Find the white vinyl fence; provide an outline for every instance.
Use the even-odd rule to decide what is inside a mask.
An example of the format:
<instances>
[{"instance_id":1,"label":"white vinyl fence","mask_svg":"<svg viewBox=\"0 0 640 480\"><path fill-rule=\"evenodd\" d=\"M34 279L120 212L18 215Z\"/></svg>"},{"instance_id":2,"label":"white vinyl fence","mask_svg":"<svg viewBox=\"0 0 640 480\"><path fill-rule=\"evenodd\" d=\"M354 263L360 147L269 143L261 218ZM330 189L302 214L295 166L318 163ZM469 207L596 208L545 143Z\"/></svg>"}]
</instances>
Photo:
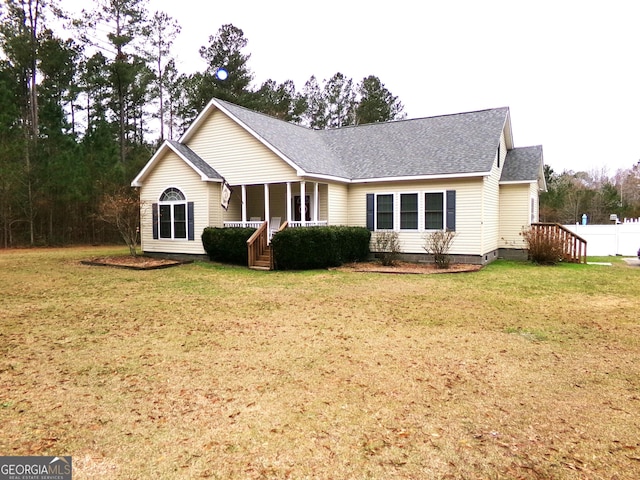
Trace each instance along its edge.
<instances>
[{"instance_id":1,"label":"white vinyl fence","mask_svg":"<svg viewBox=\"0 0 640 480\"><path fill-rule=\"evenodd\" d=\"M575 233L587 241L587 256L611 256L615 255L630 256L636 256L640 246L640 219L626 220L622 223L607 225L565 225L566 228Z\"/></svg>"}]
</instances>

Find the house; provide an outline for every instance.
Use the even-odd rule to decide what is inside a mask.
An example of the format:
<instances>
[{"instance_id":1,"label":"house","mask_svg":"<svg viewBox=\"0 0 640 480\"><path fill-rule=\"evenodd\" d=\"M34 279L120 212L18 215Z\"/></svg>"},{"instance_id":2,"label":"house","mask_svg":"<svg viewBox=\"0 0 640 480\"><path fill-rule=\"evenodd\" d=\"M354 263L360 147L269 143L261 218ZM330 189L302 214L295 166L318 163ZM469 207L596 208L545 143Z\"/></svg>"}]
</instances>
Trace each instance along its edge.
<instances>
[{"instance_id":1,"label":"house","mask_svg":"<svg viewBox=\"0 0 640 480\"><path fill-rule=\"evenodd\" d=\"M203 255L204 251L200 236L205 227L260 226L280 222L290 227L345 225L368 227L372 232L372 247L379 232L394 231L398 234L403 254L409 261L424 258L425 234L449 228L457 233L450 251L455 260L483 264L502 256L511 257L526 253L521 231L538 219L539 193L545 190L542 146L514 148L509 108L498 108L457 114L348 127L330 130L313 130L276 119L218 99L213 99L178 141L166 140L131 183L139 188L142 203L141 240L144 253L190 254Z\"/></svg>"}]
</instances>

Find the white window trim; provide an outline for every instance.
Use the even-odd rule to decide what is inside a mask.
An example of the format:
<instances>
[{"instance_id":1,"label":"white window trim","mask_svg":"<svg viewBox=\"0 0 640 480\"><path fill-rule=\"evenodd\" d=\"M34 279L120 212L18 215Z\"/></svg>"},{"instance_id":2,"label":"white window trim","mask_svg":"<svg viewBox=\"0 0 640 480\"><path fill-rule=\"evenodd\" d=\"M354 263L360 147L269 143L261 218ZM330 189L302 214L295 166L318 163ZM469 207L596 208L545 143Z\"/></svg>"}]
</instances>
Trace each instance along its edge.
<instances>
[{"instance_id":1,"label":"white window trim","mask_svg":"<svg viewBox=\"0 0 640 480\"><path fill-rule=\"evenodd\" d=\"M385 232L394 231L400 233L420 233L442 231L446 230L447 224L447 190L439 190L401 191L388 192L390 191L374 192L374 232ZM431 194L434 193L442 195L443 205L443 224L442 229L427 229L425 217L426 215L426 202L425 197L427 193ZM407 194L418 194L418 225L417 229L401 229L401 196ZM382 229L378 228L378 208L377 197L381 195L393 195L393 229Z\"/></svg>"},{"instance_id":2,"label":"white window trim","mask_svg":"<svg viewBox=\"0 0 640 480\"><path fill-rule=\"evenodd\" d=\"M420 202L421 193L418 191L404 191L400 192L397 192L398 217L397 222L397 232L417 232L421 231L421 200ZM417 227L409 229L410 228L401 229L402 213L402 205L401 203L402 195L417 195ZM424 217L424 211L422 212Z\"/></svg>"},{"instance_id":3,"label":"white window trim","mask_svg":"<svg viewBox=\"0 0 640 480\"><path fill-rule=\"evenodd\" d=\"M393 231L397 231L397 218L396 211L397 201L396 197L398 192L379 192L374 194L374 231L387 232ZM387 196L390 195L393 197L392 224L392 229L382 229L378 228L378 204L377 200L378 196Z\"/></svg>"},{"instance_id":4,"label":"white window trim","mask_svg":"<svg viewBox=\"0 0 640 480\"><path fill-rule=\"evenodd\" d=\"M168 186L161 193L158 200L158 239L165 241L177 241L179 242L188 241L189 237L189 218L188 199L182 188L175 186ZM184 205L185 211L185 237L176 238L175 233L175 205ZM171 228L171 237L162 237L161 218L161 206L170 206ZM183 200L159 200L162 198L166 191L172 189L179 191L184 198Z\"/></svg>"},{"instance_id":5,"label":"white window trim","mask_svg":"<svg viewBox=\"0 0 640 480\"><path fill-rule=\"evenodd\" d=\"M446 231L447 221L447 197L446 190L424 190L421 195L423 204L422 205L422 219L421 231L425 232L429 232ZM426 194L432 194L437 193L442 194L443 202L443 220L441 229L427 229L425 215L426 217Z\"/></svg>"}]
</instances>

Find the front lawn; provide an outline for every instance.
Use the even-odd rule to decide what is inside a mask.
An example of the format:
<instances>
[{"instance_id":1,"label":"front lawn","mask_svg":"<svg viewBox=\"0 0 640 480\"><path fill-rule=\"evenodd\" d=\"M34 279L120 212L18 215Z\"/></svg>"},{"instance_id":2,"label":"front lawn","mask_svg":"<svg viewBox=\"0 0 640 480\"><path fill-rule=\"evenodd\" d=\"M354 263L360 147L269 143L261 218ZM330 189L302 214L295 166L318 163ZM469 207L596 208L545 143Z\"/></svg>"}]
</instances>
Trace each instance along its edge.
<instances>
[{"instance_id":1,"label":"front lawn","mask_svg":"<svg viewBox=\"0 0 640 480\"><path fill-rule=\"evenodd\" d=\"M640 270L614 258L612 266L572 265L541 267L499 260L478 272L447 275L393 275L331 271L291 272L258 272L203 262L147 272L81 265L80 260L126 251L101 248L72 249L0 251L0 271L4 280L0 304L0 455L72 455L75 479L289 478L330 479L446 478L563 479L640 479Z\"/></svg>"}]
</instances>

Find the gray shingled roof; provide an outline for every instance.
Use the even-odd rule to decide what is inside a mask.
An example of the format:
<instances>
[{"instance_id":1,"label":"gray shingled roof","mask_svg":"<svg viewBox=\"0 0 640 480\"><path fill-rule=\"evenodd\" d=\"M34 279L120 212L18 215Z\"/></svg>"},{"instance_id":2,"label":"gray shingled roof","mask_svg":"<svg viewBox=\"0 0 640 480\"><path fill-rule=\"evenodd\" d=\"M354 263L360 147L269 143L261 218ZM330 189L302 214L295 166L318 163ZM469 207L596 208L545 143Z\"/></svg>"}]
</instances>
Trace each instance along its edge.
<instances>
[{"instance_id":1,"label":"gray shingled roof","mask_svg":"<svg viewBox=\"0 0 640 480\"><path fill-rule=\"evenodd\" d=\"M168 143L178 151L181 155L192 163L196 168L210 179L216 179L223 180L222 176L218 172L199 156L188 147L185 145L173 140L167 140Z\"/></svg>"},{"instance_id":2,"label":"gray shingled roof","mask_svg":"<svg viewBox=\"0 0 640 480\"><path fill-rule=\"evenodd\" d=\"M528 181L533 182L537 181L540 173L542 158L542 146L536 146L515 148L508 151L506 157L502 172L500 181L507 182Z\"/></svg>"},{"instance_id":3,"label":"gray shingled roof","mask_svg":"<svg viewBox=\"0 0 640 480\"><path fill-rule=\"evenodd\" d=\"M491 169L508 114L508 107L459 114L365 125L329 130L313 130L276 119L221 100L215 100L258 135L307 173L335 176L353 180L365 180L370 178L399 177L483 173Z\"/></svg>"}]
</instances>

